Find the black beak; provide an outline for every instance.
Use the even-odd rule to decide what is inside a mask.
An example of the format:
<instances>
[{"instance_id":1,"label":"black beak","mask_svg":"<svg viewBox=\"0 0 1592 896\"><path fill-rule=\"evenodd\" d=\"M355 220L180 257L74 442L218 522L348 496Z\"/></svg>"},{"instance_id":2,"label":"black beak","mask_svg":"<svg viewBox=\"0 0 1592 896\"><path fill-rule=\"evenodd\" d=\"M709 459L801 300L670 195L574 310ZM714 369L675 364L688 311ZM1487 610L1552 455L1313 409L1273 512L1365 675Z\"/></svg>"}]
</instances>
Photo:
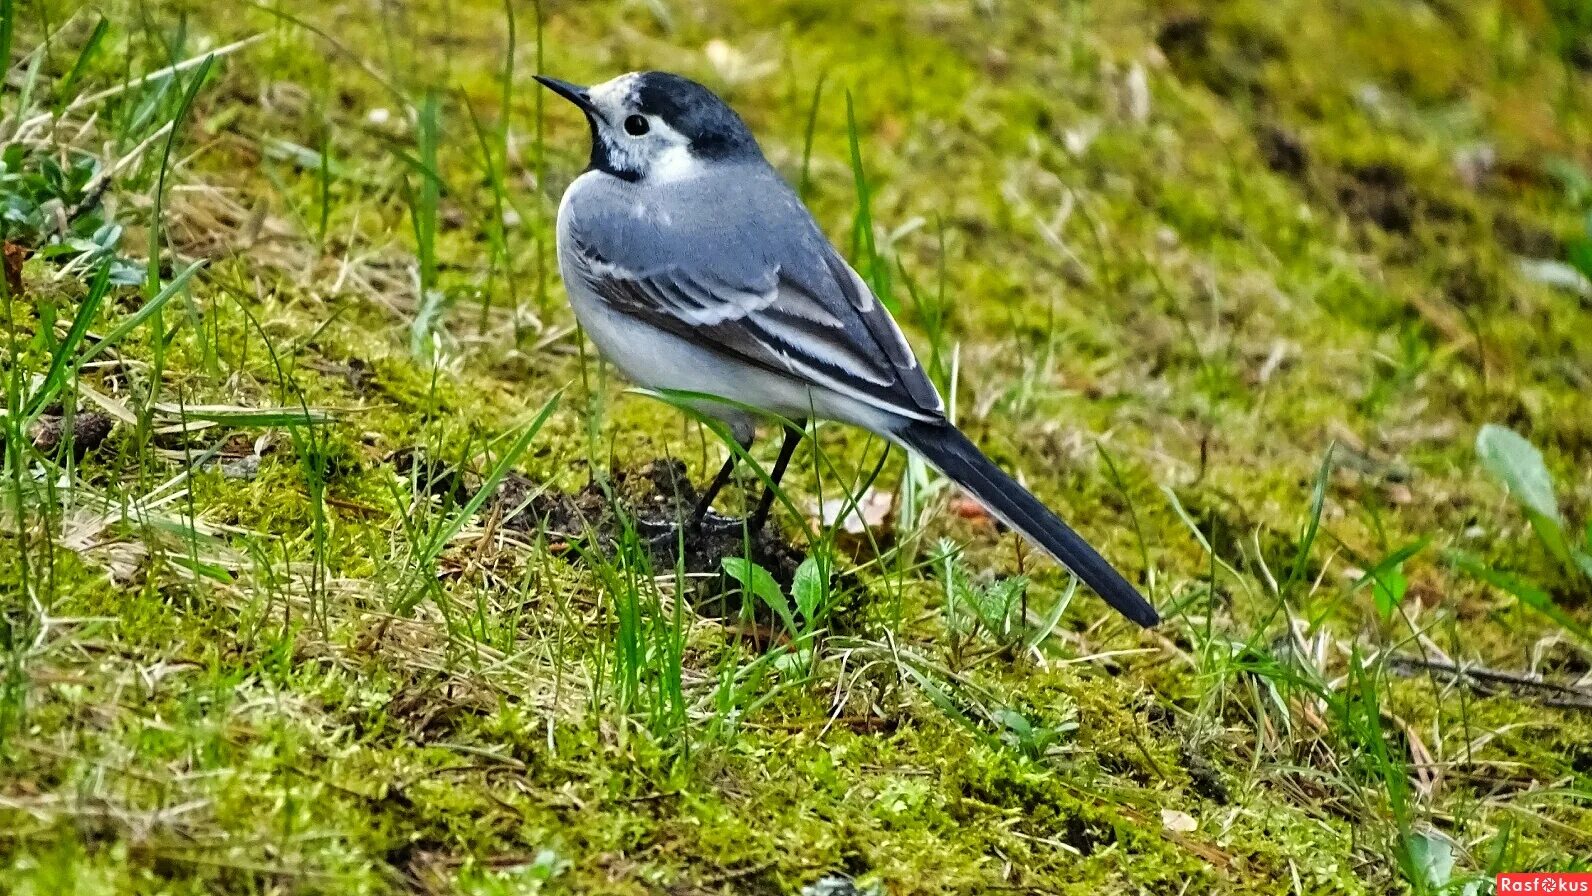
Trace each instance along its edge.
<instances>
[{"instance_id":1,"label":"black beak","mask_svg":"<svg viewBox=\"0 0 1592 896\"><path fill-rule=\"evenodd\" d=\"M558 79L536 74L535 79L553 92L576 106L589 116L596 114L596 109L591 100L586 88Z\"/></svg>"}]
</instances>

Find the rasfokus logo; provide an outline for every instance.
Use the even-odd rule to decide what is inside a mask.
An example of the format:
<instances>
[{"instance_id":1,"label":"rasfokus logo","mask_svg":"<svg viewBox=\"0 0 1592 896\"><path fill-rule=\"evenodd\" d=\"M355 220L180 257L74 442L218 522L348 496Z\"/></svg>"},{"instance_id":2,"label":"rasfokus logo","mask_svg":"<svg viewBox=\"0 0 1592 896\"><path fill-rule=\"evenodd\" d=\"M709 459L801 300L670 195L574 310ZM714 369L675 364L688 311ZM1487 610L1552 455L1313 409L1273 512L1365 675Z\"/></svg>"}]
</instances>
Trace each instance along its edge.
<instances>
[{"instance_id":1,"label":"rasfokus logo","mask_svg":"<svg viewBox=\"0 0 1592 896\"><path fill-rule=\"evenodd\" d=\"M1563 896L1567 894L1592 894L1592 873L1501 873L1496 878L1496 893L1500 896L1513 896L1517 894L1531 894L1535 896Z\"/></svg>"}]
</instances>

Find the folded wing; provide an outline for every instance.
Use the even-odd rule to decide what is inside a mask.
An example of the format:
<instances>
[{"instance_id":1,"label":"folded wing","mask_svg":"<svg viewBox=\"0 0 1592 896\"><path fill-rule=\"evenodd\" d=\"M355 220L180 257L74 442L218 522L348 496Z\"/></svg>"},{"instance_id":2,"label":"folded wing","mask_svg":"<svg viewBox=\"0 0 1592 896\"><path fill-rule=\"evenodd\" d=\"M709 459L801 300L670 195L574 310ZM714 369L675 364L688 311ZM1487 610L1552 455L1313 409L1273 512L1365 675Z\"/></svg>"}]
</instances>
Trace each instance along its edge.
<instances>
[{"instance_id":1,"label":"folded wing","mask_svg":"<svg viewBox=\"0 0 1592 896\"><path fill-rule=\"evenodd\" d=\"M898 326L851 267L832 248L797 199L772 171L743 172L730 190L726 183L693 181L691 193L676 189L665 205L667 216L610 201L587 206L629 209L633 212L599 220L588 214L571 220L568 234L581 276L614 310L748 364L844 395L906 420L936 420L944 417L942 400L915 359Z\"/></svg>"}]
</instances>

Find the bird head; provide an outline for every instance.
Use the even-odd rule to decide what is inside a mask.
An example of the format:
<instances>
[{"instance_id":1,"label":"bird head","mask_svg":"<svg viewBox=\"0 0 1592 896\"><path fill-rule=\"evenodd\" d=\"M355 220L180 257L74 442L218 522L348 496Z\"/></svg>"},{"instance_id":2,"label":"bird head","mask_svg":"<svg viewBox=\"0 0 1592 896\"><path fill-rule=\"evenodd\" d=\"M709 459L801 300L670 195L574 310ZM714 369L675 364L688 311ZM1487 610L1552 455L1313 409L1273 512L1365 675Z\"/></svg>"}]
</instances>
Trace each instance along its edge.
<instances>
[{"instance_id":1,"label":"bird head","mask_svg":"<svg viewBox=\"0 0 1592 896\"><path fill-rule=\"evenodd\" d=\"M702 174L711 164L762 159L761 152L744 122L724 101L703 85L673 73L651 71L627 74L595 86L583 87L552 77L536 76L540 83L581 110L590 124L592 144L590 167L629 181L686 179Z\"/></svg>"}]
</instances>

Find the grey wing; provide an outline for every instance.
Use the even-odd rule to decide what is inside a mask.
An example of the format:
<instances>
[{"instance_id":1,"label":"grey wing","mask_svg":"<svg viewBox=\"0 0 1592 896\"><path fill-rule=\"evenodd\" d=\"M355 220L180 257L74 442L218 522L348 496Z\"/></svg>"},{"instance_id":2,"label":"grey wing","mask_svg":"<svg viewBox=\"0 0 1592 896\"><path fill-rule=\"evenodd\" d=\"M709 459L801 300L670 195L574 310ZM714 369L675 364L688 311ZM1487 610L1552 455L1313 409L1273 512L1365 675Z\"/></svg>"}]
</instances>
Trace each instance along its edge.
<instances>
[{"instance_id":1,"label":"grey wing","mask_svg":"<svg viewBox=\"0 0 1592 896\"><path fill-rule=\"evenodd\" d=\"M572 221L569 247L587 284L615 310L746 363L859 400L889 414L917 420L941 420L944 403L915 358L899 327L857 274L829 244L796 199L781 182L778 191L765 192L757 221L736 212L736 202L746 202L745 190L725 196L706 191L672 204L667 224L641 214Z\"/></svg>"}]
</instances>

